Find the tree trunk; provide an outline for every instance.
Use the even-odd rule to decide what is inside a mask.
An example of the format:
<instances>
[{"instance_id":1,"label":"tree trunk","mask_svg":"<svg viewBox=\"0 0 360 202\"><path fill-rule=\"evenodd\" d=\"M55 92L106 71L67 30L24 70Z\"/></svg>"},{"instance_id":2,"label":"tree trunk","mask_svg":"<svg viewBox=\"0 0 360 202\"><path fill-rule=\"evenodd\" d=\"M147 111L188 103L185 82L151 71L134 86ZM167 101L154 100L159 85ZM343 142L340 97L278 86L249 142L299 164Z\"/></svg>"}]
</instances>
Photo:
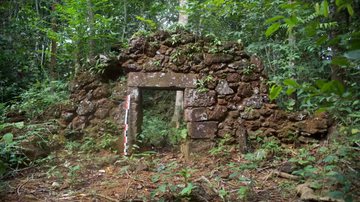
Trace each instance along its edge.
<instances>
[{"instance_id":1,"label":"tree trunk","mask_svg":"<svg viewBox=\"0 0 360 202\"><path fill-rule=\"evenodd\" d=\"M124 19L124 23L122 32L121 41L122 42L124 42L125 38L126 31L127 25L127 0L123 0L124 5L123 6L124 17L123 15Z\"/></svg>"},{"instance_id":2,"label":"tree trunk","mask_svg":"<svg viewBox=\"0 0 360 202\"><path fill-rule=\"evenodd\" d=\"M181 115L183 111L183 102L184 92L182 91L177 91L176 94L176 100L175 105L174 114L172 118L172 122L175 123L176 128L180 128L180 122L182 117ZM184 26L188 23L188 17L187 13L183 10L186 6L187 2L187 0L180 0L179 3L180 7L179 16L179 24L180 24ZM190 157L190 141L187 137L182 143L180 147L181 148L181 152L185 160L185 161L189 161Z\"/></svg>"},{"instance_id":3,"label":"tree trunk","mask_svg":"<svg viewBox=\"0 0 360 202\"><path fill-rule=\"evenodd\" d=\"M50 66L50 75L52 79L56 79L57 75L56 76L56 71L57 57L56 59L57 53L57 42L56 38L52 38L51 41L51 49ZM57 2L56 0L52 5L51 8L53 16L52 15L51 21L51 25L52 31L56 33L57 31L57 26L56 17L56 13L55 15Z\"/></svg>"},{"instance_id":4,"label":"tree trunk","mask_svg":"<svg viewBox=\"0 0 360 202\"><path fill-rule=\"evenodd\" d=\"M188 15L184 9L186 9L187 1L188 0L180 0L179 4L180 6L179 16L179 20L178 23L185 26L186 24L187 26L188 20Z\"/></svg>"},{"instance_id":5,"label":"tree trunk","mask_svg":"<svg viewBox=\"0 0 360 202\"><path fill-rule=\"evenodd\" d=\"M90 34L88 42L89 50L88 54L88 58L90 65L95 65L95 48L94 31L94 19L93 6L91 0L87 0L87 2L88 18L89 30Z\"/></svg>"},{"instance_id":6,"label":"tree trunk","mask_svg":"<svg viewBox=\"0 0 360 202\"><path fill-rule=\"evenodd\" d=\"M176 126L176 128L179 128L180 126L181 116L183 109L183 91L179 90L177 91L176 92L176 97L174 113L172 119L172 124ZM187 1L188 0L180 0L179 5L180 3L179 20L179 24L184 25L186 25L188 22L188 16L184 10L182 9L186 7Z\"/></svg>"}]
</instances>

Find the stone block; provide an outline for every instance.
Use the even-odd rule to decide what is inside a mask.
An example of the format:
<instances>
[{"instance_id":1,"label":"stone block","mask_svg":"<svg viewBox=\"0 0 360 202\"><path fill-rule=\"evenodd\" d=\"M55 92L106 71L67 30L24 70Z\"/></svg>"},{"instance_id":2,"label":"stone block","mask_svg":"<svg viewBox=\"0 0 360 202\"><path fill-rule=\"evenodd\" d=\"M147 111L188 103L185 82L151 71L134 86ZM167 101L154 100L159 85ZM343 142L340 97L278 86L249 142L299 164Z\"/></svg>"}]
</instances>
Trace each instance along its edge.
<instances>
[{"instance_id":1,"label":"stone block","mask_svg":"<svg viewBox=\"0 0 360 202\"><path fill-rule=\"evenodd\" d=\"M216 145L215 142L214 142L210 140L191 140L190 143L189 148L190 146L190 153L195 153L193 154L202 153L206 153L210 150Z\"/></svg>"},{"instance_id":2,"label":"stone block","mask_svg":"<svg viewBox=\"0 0 360 202\"><path fill-rule=\"evenodd\" d=\"M250 97L253 93L252 88L250 83L240 82L239 85L237 92L238 92L238 96L241 97Z\"/></svg>"},{"instance_id":3,"label":"stone block","mask_svg":"<svg viewBox=\"0 0 360 202\"><path fill-rule=\"evenodd\" d=\"M82 100L79 104L79 106L77 110L76 111L78 115L83 116L89 115L93 113L95 109L95 104L91 101L87 99Z\"/></svg>"},{"instance_id":4,"label":"stone block","mask_svg":"<svg viewBox=\"0 0 360 202\"><path fill-rule=\"evenodd\" d=\"M233 56L228 54L224 54L219 53L215 54L204 54L204 62L206 65L210 65L216 63L223 63L230 62L233 58Z\"/></svg>"},{"instance_id":5,"label":"stone block","mask_svg":"<svg viewBox=\"0 0 360 202\"><path fill-rule=\"evenodd\" d=\"M195 89L185 89L184 96L184 106L187 107L202 107L211 106L215 104L216 100L215 95L216 97L216 92L211 90L207 92L201 92Z\"/></svg>"},{"instance_id":6,"label":"stone block","mask_svg":"<svg viewBox=\"0 0 360 202\"><path fill-rule=\"evenodd\" d=\"M221 95L226 95L233 94L234 92L229 86L228 82L225 80L220 80L217 86L216 85L216 89L215 89L218 94Z\"/></svg>"},{"instance_id":7,"label":"stone block","mask_svg":"<svg viewBox=\"0 0 360 202\"><path fill-rule=\"evenodd\" d=\"M214 138L216 135L217 130L218 122L214 121L209 121L207 122L189 122L187 125L189 136L194 139L205 139Z\"/></svg>"},{"instance_id":8,"label":"stone block","mask_svg":"<svg viewBox=\"0 0 360 202\"><path fill-rule=\"evenodd\" d=\"M208 118L207 109L203 107L199 108L197 108L185 109L185 115L184 117L185 121L189 122L200 121L204 121L208 120Z\"/></svg>"},{"instance_id":9,"label":"stone block","mask_svg":"<svg viewBox=\"0 0 360 202\"><path fill-rule=\"evenodd\" d=\"M227 113L228 110L226 106L222 106L218 105L212 110L209 110L208 115L209 113L209 120L222 120L226 117Z\"/></svg>"}]
</instances>

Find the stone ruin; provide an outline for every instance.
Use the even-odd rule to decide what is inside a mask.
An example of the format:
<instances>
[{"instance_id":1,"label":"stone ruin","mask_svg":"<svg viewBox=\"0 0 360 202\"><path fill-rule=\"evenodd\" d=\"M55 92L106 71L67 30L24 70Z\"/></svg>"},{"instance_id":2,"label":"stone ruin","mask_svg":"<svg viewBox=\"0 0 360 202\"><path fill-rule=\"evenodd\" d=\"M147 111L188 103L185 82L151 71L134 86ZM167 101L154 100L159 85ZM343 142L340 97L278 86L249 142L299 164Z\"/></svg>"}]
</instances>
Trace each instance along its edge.
<instances>
[{"instance_id":1,"label":"stone ruin","mask_svg":"<svg viewBox=\"0 0 360 202\"><path fill-rule=\"evenodd\" d=\"M324 137L327 133L330 124L325 114L313 116L303 112L291 113L278 109L277 105L269 101L267 79L262 62L257 56L248 54L240 43L232 42L227 42L220 45L213 43L212 39L197 36L184 30L179 30L172 32L160 31L149 36L133 38L130 42L128 49L120 50L117 57L109 61L104 73L100 75L82 74L75 79L71 87L73 105L62 111L62 123L64 127L77 130L83 130L89 126L100 125L106 120L112 120L119 128L119 136L121 136L124 123L124 101L127 94L131 95L129 125L129 139L134 142L137 134L141 131L142 115L141 97L143 88L156 89L180 90L184 91L184 119L187 124L188 134L191 140L193 150L202 149L209 149L218 138L222 138L227 134L239 143L242 152L246 152L248 136L275 137L285 143L300 142L304 143L316 141ZM115 80L126 74L127 80ZM102 127L98 127L98 132L104 131Z\"/></svg>"}]
</instances>

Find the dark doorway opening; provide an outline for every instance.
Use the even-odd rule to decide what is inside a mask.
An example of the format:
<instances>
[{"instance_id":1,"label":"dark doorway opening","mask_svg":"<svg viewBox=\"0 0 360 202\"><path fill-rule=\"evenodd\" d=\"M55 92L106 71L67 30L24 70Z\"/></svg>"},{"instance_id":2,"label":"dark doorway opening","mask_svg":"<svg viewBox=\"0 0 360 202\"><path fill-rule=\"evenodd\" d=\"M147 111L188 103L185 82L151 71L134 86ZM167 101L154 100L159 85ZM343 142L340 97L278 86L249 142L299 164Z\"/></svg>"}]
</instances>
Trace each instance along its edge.
<instances>
[{"instance_id":1,"label":"dark doorway opening","mask_svg":"<svg viewBox=\"0 0 360 202\"><path fill-rule=\"evenodd\" d=\"M186 135L186 126L183 120L183 116L181 116L180 123L180 127L176 129L176 124L172 121L172 117L174 113L175 106L176 90L159 89L147 88L141 88L142 100L141 107L142 105L142 120L141 131L136 138L138 147L140 151L146 151L150 150L161 151L170 151L177 150L183 137Z\"/></svg>"}]
</instances>

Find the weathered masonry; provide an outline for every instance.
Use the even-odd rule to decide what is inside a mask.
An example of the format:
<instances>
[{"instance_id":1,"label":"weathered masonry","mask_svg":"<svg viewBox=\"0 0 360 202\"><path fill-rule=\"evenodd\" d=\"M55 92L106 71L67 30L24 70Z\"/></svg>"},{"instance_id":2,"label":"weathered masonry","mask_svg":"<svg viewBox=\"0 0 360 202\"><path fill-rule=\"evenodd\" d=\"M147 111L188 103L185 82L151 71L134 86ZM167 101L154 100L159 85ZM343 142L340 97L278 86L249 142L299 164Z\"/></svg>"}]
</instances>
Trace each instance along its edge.
<instances>
[{"instance_id":1,"label":"weathered masonry","mask_svg":"<svg viewBox=\"0 0 360 202\"><path fill-rule=\"evenodd\" d=\"M202 38L183 30L178 30L172 33L160 31L150 36L134 38L130 42L129 48L120 51L118 56L109 62L104 74L93 77L81 75L72 86L72 98L75 105L62 113L62 122L69 128L81 130L90 126L102 125L105 119L114 123L120 127L124 124L124 101L127 94L131 96L129 123L129 138L132 143L141 129L142 118L142 108L141 103L142 89L148 88L153 89L184 90L184 119L187 123L188 135L194 141L199 143L214 142L218 139L228 135L238 142L242 151L246 150L248 138L265 137L271 136L285 143L316 141L326 135L329 124L324 114L313 116L303 112L291 113L280 110L275 103L270 103L268 96L267 78L261 61L257 56L246 53L241 44L234 42L228 42L220 45L207 38ZM118 77L126 75L127 81L122 80L114 82ZM104 130L99 129L99 133Z\"/></svg>"}]
</instances>

